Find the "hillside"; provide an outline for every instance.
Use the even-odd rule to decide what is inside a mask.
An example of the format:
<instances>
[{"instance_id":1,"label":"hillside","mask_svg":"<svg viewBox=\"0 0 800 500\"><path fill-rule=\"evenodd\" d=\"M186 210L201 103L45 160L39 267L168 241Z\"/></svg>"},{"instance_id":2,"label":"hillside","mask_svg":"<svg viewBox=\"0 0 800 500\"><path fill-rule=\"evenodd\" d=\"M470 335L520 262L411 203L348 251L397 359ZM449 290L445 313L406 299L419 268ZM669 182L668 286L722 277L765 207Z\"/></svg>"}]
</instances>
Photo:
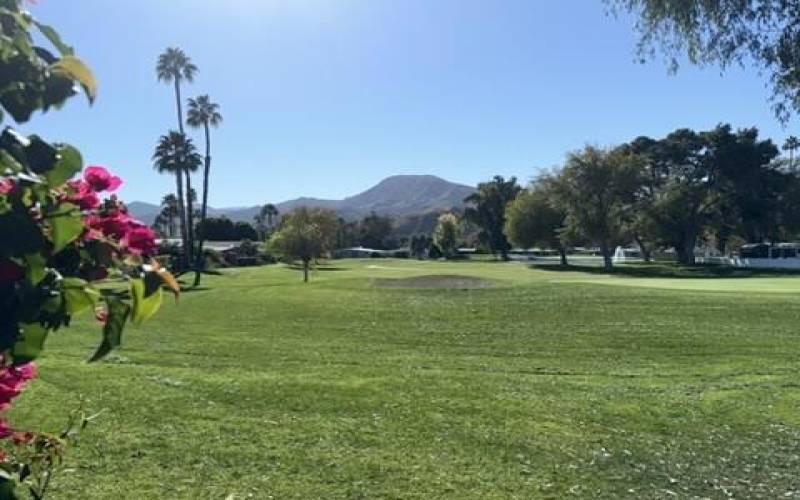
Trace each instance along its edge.
<instances>
[{"instance_id":1,"label":"hillside","mask_svg":"<svg viewBox=\"0 0 800 500\"><path fill-rule=\"evenodd\" d=\"M303 197L275 204L282 214L300 206L321 207L335 210L346 220L356 220L372 212L402 218L451 209L459 209L463 207L463 199L474 191L474 187L453 183L432 175L399 175L386 178L371 188L342 200L331 200ZM258 211L258 206L251 207L221 208L210 208L209 213L214 216L225 216L235 221L244 221L251 222ZM158 205L141 202L129 203L129 208L136 217L150 225L159 211Z\"/></svg>"}]
</instances>

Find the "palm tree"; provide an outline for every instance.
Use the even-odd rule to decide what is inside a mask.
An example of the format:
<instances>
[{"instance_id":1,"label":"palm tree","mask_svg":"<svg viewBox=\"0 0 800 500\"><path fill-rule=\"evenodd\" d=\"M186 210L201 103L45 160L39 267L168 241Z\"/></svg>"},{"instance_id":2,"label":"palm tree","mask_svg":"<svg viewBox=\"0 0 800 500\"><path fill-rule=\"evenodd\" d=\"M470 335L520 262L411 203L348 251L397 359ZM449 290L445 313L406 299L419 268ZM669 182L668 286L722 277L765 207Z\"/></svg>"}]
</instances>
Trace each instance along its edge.
<instances>
[{"instance_id":1,"label":"palm tree","mask_svg":"<svg viewBox=\"0 0 800 500\"><path fill-rule=\"evenodd\" d=\"M178 130L180 134L184 134L181 92L181 81L192 83L198 68L192 63L190 58L178 47L169 47L157 58L156 73L158 80L167 83L172 83L174 87L178 120ZM192 218L192 208L182 196L179 201L182 205L190 207L182 210L189 215L183 217L186 241L184 248L190 259L193 251L194 245ZM185 171L187 189L191 184L189 170Z\"/></svg>"},{"instance_id":2,"label":"palm tree","mask_svg":"<svg viewBox=\"0 0 800 500\"><path fill-rule=\"evenodd\" d=\"M274 222L279 214L279 212L276 206L270 203L265 206L264 209L268 227L271 229L274 227Z\"/></svg>"},{"instance_id":3,"label":"palm tree","mask_svg":"<svg viewBox=\"0 0 800 500\"><path fill-rule=\"evenodd\" d=\"M272 203L267 203L261 207L258 213L254 217L256 223L256 227L260 234L261 239L266 240L273 226L274 219L276 218L279 213L278 209Z\"/></svg>"},{"instance_id":4,"label":"palm tree","mask_svg":"<svg viewBox=\"0 0 800 500\"><path fill-rule=\"evenodd\" d=\"M201 225L206 221L207 215L211 158L210 127L218 127L222 120L222 116L219 111L219 105L210 101L209 95L202 95L196 98L190 98L188 102L189 107L188 112L187 123L190 127L197 128L203 127L205 136L205 160L204 165L203 188L200 221ZM203 253L203 246L204 242L201 234L198 246L196 260L195 286L199 285L202 268L204 263Z\"/></svg>"},{"instance_id":5,"label":"palm tree","mask_svg":"<svg viewBox=\"0 0 800 500\"><path fill-rule=\"evenodd\" d=\"M179 48L175 47L169 47L159 57L157 62L156 71L158 80L166 83L170 83L174 84L176 103L178 117L179 133L184 133L180 87L182 81L192 82L197 71L197 67L192 63L190 58Z\"/></svg>"},{"instance_id":6,"label":"palm tree","mask_svg":"<svg viewBox=\"0 0 800 500\"><path fill-rule=\"evenodd\" d=\"M179 217L179 208L177 196L173 194L166 194L161 201L161 206L162 210L159 214L167 228L166 232L169 238L174 238L176 234L175 219Z\"/></svg>"},{"instance_id":7,"label":"palm tree","mask_svg":"<svg viewBox=\"0 0 800 500\"><path fill-rule=\"evenodd\" d=\"M181 235L183 247L184 260L183 265L188 265L190 256L188 247L190 243L188 228L191 218L187 218L186 205L181 201L185 199L184 194L183 174L189 172L198 170L202 160L192 141L182 133L175 131L170 131L167 135L163 135L159 140L152 158L155 169L160 173L169 173L175 175L176 181L176 191L179 216L181 223ZM191 190L190 184L187 189Z\"/></svg>"},{"instance_id":8,"label":"palm tree","mask_svg":"<svg viewBox=\"0 0 800 500\"><path fill-rule=\"evenodd\" d=\"M794 153L800 146L800 139L795 136L789 136L783 145L783 149L789 151L790 157L789 162L789 166L792 170L794 166Z\"/></svg>"}]
</instances>

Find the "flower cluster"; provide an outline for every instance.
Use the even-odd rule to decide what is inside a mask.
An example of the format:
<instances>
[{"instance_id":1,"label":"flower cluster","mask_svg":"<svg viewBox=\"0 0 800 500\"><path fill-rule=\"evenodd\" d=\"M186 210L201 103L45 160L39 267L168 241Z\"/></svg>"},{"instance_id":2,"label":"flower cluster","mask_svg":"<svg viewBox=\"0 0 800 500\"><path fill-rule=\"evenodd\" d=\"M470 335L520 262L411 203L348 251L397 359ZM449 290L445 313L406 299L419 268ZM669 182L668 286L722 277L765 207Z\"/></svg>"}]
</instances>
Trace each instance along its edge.
<instances>
[{"instance_id":1,"label":"flower cluster","mask_svg":"<svg viewBox=\"0 0 800 500\"><path fill-rule=\"evenodd\" d=\"M10 409L13 399L19 396L31 379L36 378L37 372L36 367L34 363L28 363L18 367L6 366L0 369L0 412L4 412ZM0 438L3 439L13 436L15 433L8 424L5 419L0 418Z\"/></svg>"},{"instance_id":2,"label":"flower cluster","mask_svg":"<svg viewBox=\"0 0 800 500\"><path fill-rule=\"evenodd\" d=\"M150 256L155 254L157 250L155 233L147 226L131 217L123 203L114 195L103 202L99 196L104 192L113 192L121 186L122 181L119 177L111 175L105 167L93 166L85 169L82 179L68 182L62 200L76 205L86 214L85 221L87 229L83 241L101 240L113 242L122 251L137 255Z\"/></svg>"}]
</instances>

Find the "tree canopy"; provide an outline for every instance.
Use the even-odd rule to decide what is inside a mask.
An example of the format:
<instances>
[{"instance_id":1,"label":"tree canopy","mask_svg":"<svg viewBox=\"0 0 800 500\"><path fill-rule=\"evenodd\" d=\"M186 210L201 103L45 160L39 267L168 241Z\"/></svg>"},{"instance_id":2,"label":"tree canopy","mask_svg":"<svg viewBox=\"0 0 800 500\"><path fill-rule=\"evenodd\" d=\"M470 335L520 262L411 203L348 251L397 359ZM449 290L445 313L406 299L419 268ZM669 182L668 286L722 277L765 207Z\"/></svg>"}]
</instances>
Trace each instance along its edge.
<instances>
[{"instance_id":1,"label":"tree canopy","mask_svg":"<svg viewBox=\"0 0 800 500\"><path fill-rule=\"evenodd\" d=\"M625 242L625 213L634 201L641 177L639 167L632 155L621 149L606 150L587 145L583 150L570 154L564 167L554 182L553 188L557 207L565 212L564 238L585 240L598 246L603 256L604 264L608 270L612 267L612 256L615 246Z\"/></svg>"},{"instance_id":2,"label":"tree canopy","mask_svg":"<svg viewBox=\"0 0 800 500\"><path fill-rule=\"evenodd\" d=\"M457 253L458 243L458 239L460 236L460 222L457 216L452 213L445 213L439 216L437 226L434 233L434 242L443 253L445 257L451 258Z\"/></svg>"},{"instance_id":3,"label":"tree canopy","mask_svg":"<svg viewBox=\"0 0 800 500\"><path fill-rule=\"evenodd\" d=\"M671 69L676 70L682 57L686 57L692 64L702 65L719 64L723 69L735 64L755 63L766 74L772 85L774 111L781 120L787 121L791 113L800 111L800 6L795 0L605 0L614 12L630 12L636 17L636 29L639 33L638 54L642 61L655 58L659 54L667 58Z\"/></svg>"},{"instance_id":4,"label":"tree canopy","mask_svg":"<svg viewBox=\"0 0 800 500\"><path fill-rule=\"evenodd\" d=\"M308 282L308 273L311 261L322 257L332 250L339 222L335 212L325 209L300 207L285 216L278 231L273 234L268 243L268 248L274 253L283 257L288 260L301 260L303 267L304 281Z\"/></svg>"},{"instance_id":5,"label":"tree canopy","mask_svg":"<svg viewBox=\"0 0 800 500\"><path fill-rule=\"evenodd\" d=\"M479 241L488 247L493 254L499 254L503 260L508 260L509 243L504 232L506 206L515 199L521 189L514 176L507 180L501 176L496 176L490 181L478 184L476 192L467 197L464 201L469 205L465 211L465 218L470 222L480 227Z\"/></svg>"},{"instance_id":6,"label":"tree canopy","mask_svg":"<svg viewBox=\"0 0 800 500\"><path fill-rule=\"evenodd\" d=\"M560 234L565 222L566 212L556 204L552 178L546 176L539 179L528 189L521 192L514 201L509 204L507 210L505 231L510 241L514 244L524 248L540 247L558 250L561 257L562 266L567 264L566 248L561 239Z\"/></svg>"}]
</instances>

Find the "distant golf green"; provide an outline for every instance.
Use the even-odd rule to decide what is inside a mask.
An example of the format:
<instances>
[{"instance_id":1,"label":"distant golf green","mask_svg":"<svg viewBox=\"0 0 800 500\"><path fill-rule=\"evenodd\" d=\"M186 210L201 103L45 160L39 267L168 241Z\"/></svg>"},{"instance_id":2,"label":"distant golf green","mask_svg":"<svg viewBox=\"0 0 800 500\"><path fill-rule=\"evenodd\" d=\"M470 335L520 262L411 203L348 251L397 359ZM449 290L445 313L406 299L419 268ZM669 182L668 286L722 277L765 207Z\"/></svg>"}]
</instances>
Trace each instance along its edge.
<instances>
[{"instance_id":1,"label":"distant golf green","mask_svg":"<svg viewBox=\"0 0 800 500\"><path fill-rule=\"evenodd\" d=\"M87 317L56 333L40 364L41 380L26 393L11 416L36 428L58 430L82 393L97 398L86 403L91 410L105 410L67 459L68 470L54 479L53 498L481 498L783 498L797 495L800 464L800 276L749 276L670 277L670 272L604 275L598 271L542 270L520 263L373 260L335 261L315 272L305 286L298 271L281 266L229 270L203 281L208 288L189 292L147 326L127 331L123 348L99 365L79 365L97 343L97 326Z\"/></svg>"}]
</instances>

